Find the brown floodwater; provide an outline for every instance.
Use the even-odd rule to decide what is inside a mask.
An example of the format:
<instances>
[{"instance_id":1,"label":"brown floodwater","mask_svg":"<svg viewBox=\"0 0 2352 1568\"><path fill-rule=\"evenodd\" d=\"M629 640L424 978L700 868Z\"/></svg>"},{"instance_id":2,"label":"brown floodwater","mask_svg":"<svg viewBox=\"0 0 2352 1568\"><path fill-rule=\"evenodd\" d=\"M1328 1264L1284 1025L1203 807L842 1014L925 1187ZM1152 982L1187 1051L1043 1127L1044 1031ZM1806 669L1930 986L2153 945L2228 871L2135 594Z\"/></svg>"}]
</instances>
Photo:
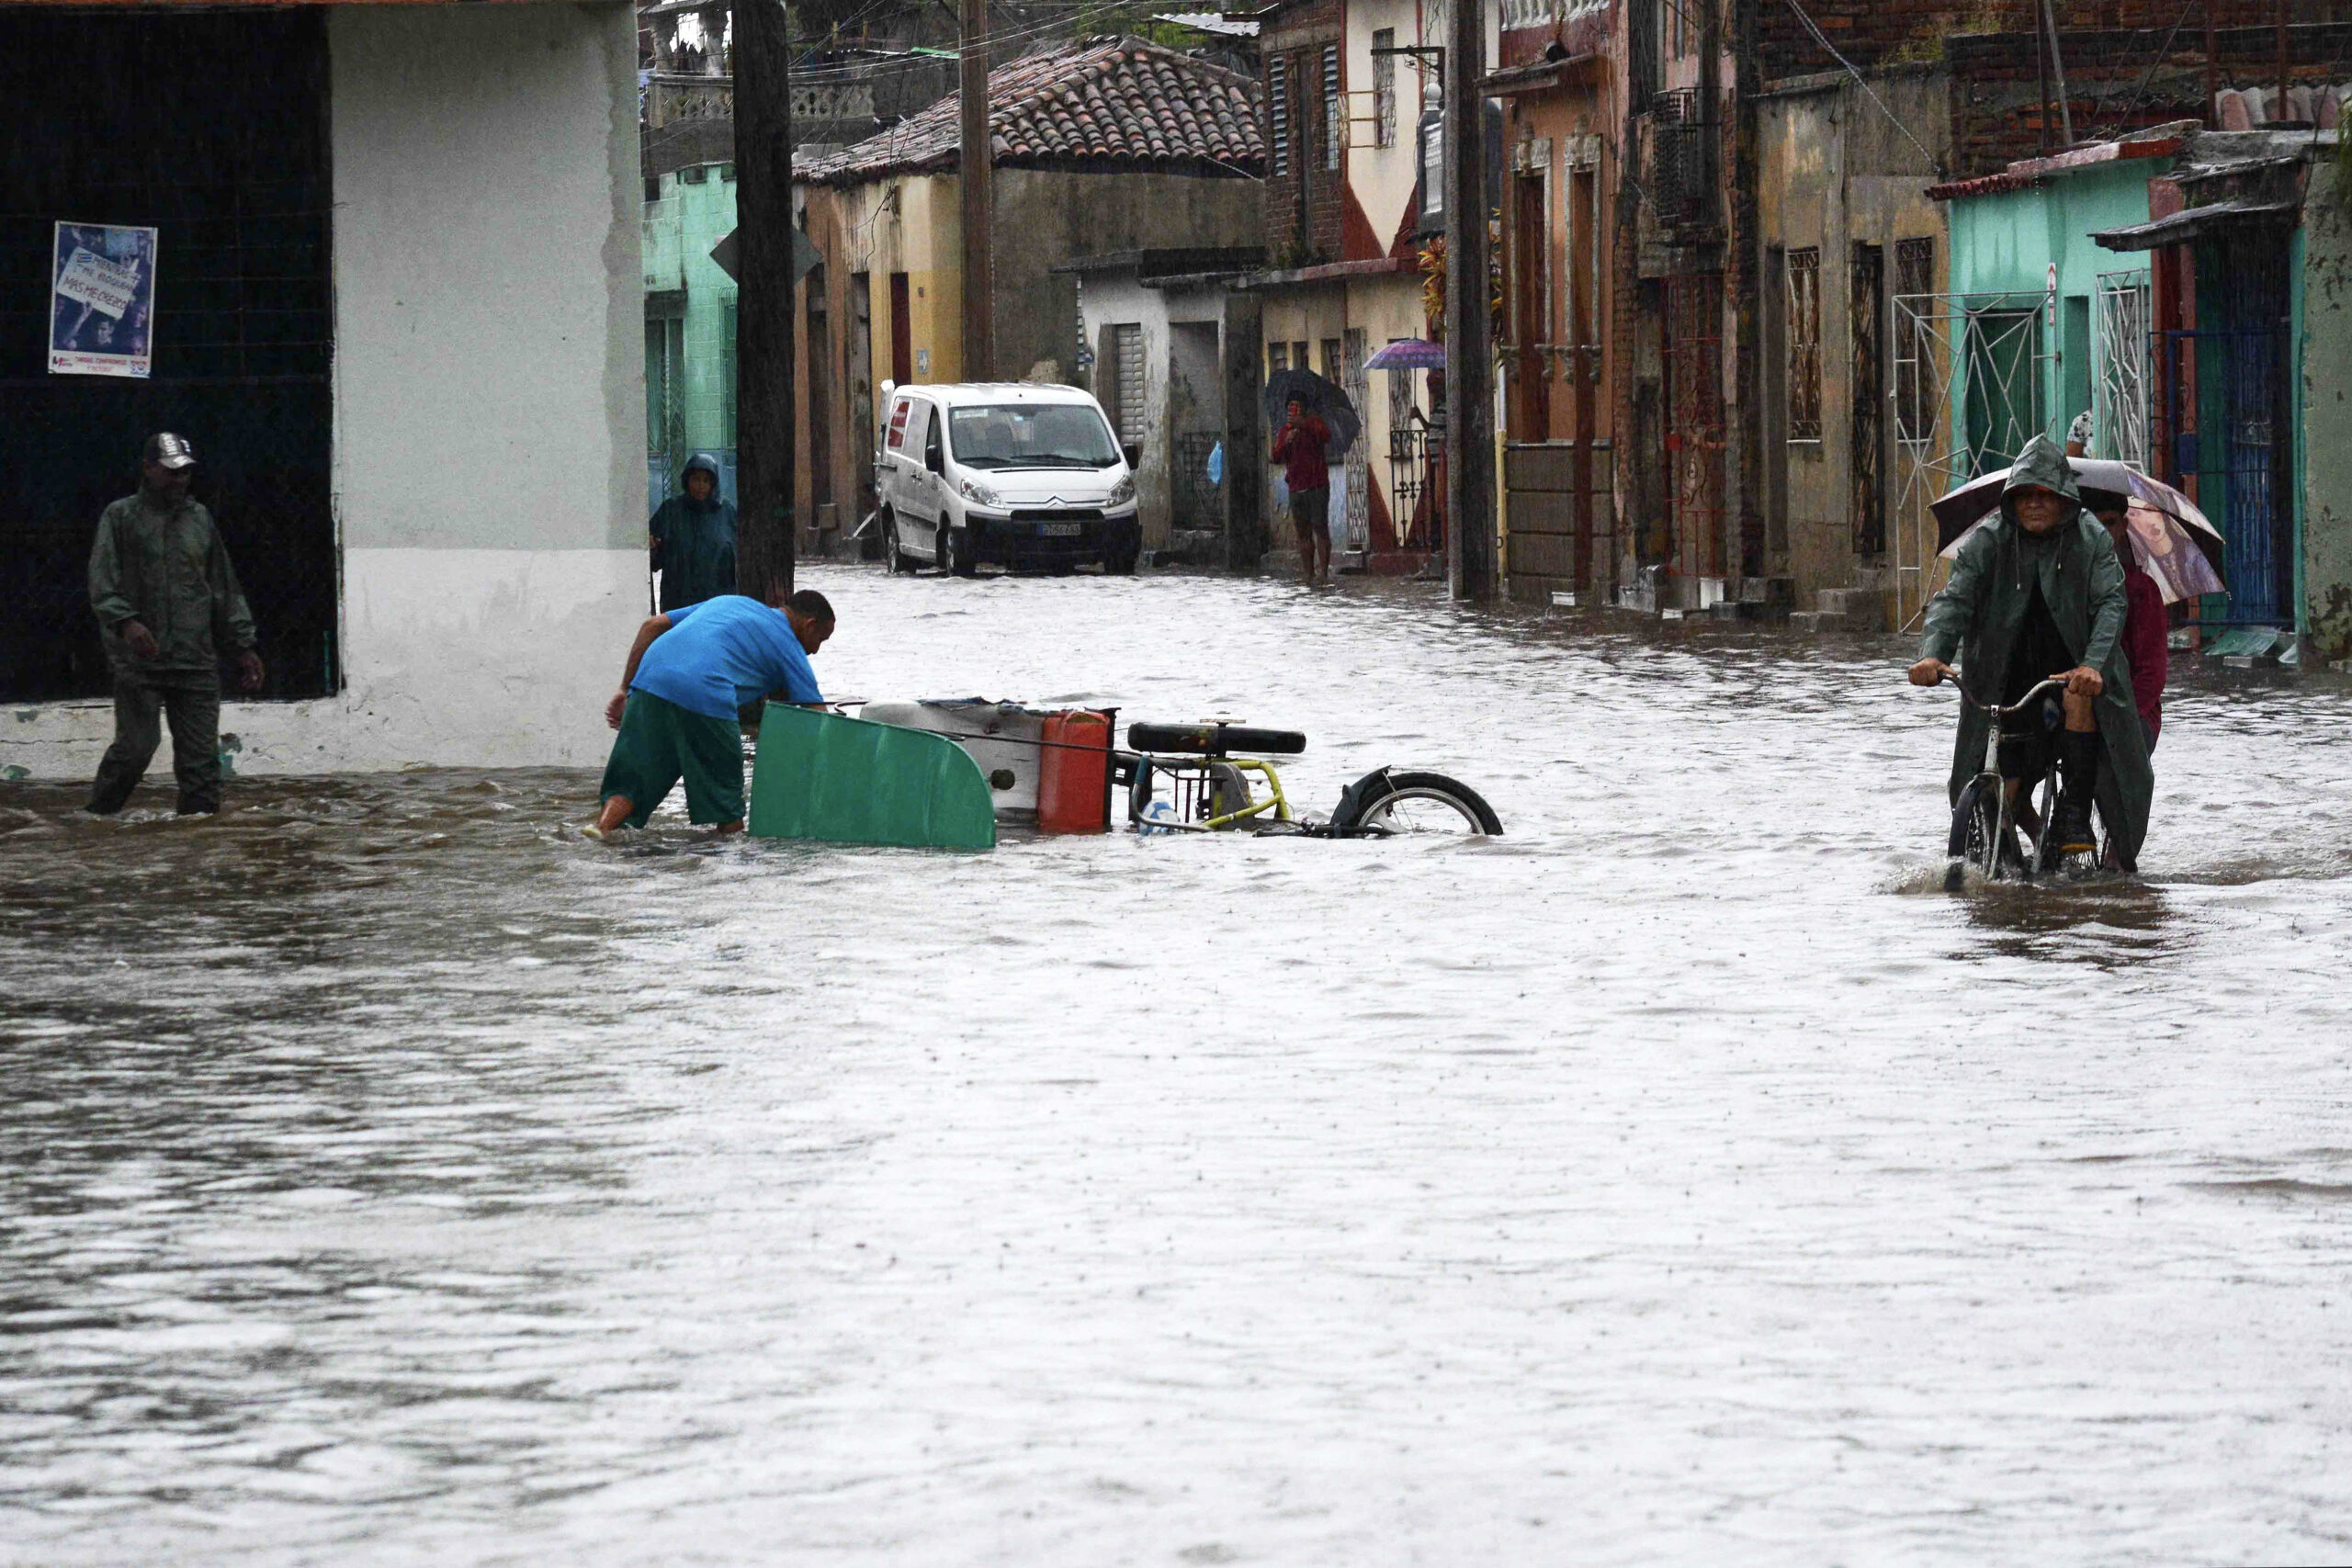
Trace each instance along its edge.
<instances>
[{"instance_id":1,"label":"brown floodwater","mask_svg":"<svg viewBox=\"0 0 2352 1568\"><path fill-rule=\"evenodd\" d=\"M221 818L180 822L153 784L119 820L73 819L78 784L0 785L0 1559L30 1563L1364 1563L2312 1561L2352 1555L2352 702L2341 679L2187 669L2168 705L2143 877L2074 889L1940 887L1952 694L1902 685L1905 644L1449 607L1426 586L1358 583L1335 595L1195 576L966 581L814 570L843 619L817 668L831 691L1117 703L1130 718L1241 715L1314 738L1285 780L1308 807L1381 762L1436 767L1484 790L1509 829L1496 841L1012 838L986 855L712 840L675 817L611 847L582 840L594 775L556 770L233 780Z\"/></svg>"}]
</instances>

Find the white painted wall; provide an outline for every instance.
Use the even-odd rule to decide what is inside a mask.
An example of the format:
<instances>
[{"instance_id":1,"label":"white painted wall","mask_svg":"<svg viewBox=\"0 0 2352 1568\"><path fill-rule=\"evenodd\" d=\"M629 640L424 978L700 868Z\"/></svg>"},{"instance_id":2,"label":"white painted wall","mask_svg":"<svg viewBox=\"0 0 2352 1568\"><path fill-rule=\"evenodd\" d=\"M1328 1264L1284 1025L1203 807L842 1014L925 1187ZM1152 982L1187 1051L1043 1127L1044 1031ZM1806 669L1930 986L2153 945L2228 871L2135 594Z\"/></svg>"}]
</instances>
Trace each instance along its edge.
<instances>
[{"instance_id":1,"label":"white painted wall","mask_svg":"<svg viewBox=\"0 0 2352 1568\"><path fill-rule=\"evenodd\" d=\"M447 765L596 764L610 742L600 715L645 607L642 310L633 9L625 0L528 5L335 7L329 20L336 301L334 491L343 549L342 643L346 690L337 697L292 704L227 703L221 728L241 738L243 772L313 772ZM0 728L0 760L49 777L89 773L111 734L111 706L85 702L17 709ZM168 742L149 776L168 776Z\"/></svg>"}]
</instances>

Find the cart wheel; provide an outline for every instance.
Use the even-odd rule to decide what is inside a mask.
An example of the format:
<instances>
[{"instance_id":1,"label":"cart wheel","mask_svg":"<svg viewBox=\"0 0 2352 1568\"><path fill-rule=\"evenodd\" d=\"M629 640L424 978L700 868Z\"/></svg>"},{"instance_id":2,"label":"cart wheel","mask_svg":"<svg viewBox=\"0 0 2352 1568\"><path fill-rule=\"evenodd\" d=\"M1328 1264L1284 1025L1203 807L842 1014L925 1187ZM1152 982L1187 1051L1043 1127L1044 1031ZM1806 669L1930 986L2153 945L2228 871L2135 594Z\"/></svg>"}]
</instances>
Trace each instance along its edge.
<instances>
[{"instance_id":1,"label":"cart wheel","mask_svg":"<svg viewBox=\"0 0 2352 1568\"><path fill-rule=\"evenodd\" d=\"M1464 835L1500 836L1502 828L1493 809L1475 790L1447 776L1428 772L1384 771L1368 788L1349 791L1331 824L1335 830L1367 829L1387 833L1443 833Z\"/></svg>"}]
</instances>

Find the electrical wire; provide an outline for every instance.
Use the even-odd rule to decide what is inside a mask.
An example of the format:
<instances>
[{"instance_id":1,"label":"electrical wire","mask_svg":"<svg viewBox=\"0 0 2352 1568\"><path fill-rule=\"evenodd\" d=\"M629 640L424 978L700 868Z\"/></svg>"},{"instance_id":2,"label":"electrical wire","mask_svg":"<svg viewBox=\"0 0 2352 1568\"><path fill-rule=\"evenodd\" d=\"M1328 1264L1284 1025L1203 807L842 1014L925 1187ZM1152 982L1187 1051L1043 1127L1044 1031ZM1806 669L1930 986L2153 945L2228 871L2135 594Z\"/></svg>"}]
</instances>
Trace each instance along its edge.
<instances>
[{"instance_id":1,"label":"electrical wire","mask_svg":"<svg viewBox=\"0 0 2352 1568\"><path fill-rule=\"evenodd\" d=\"M1930 168L1939 175L1945 172L1942 163L1913 134L1908 127L1880 97L1862 74L1829 40L1797 0L1785 1L1815 42L1850 75L1874 107L1919 151Z\"/></svg>"}]
</instances>

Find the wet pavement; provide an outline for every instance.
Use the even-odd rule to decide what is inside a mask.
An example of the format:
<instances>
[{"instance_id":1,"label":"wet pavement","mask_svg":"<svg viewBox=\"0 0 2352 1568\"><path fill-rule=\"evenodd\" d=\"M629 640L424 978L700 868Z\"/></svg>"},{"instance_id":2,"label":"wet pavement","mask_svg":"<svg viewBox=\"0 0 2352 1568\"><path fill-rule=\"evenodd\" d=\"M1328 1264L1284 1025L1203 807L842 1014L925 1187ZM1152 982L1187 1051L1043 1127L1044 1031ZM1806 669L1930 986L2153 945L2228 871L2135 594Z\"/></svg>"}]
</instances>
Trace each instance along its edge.
<instances>
[{"instance_id":1,"label":"wet pavement","mask_svg":"<svg viewBox=\"0 0 2352 1568\"><path fill-rule=\"evenodd\" d=\"M77 788L0 784L0 1560L48 1563L1516 1563L2311 1561L2352 1555L2352 695L2335 679L2193 671L2169 701L2143 878L2075 889L1940 890L1951 694L1902 686L1904 645L1450 608L1424 587L1356 584L1335 595L1198 577L962 582L834 568L808 573L843 614L818 670L831 691L1118 703L1131 718L1239 715L1314 737L1286 781L1313 807L1377 763L1433 766L1483 789L1510 829L1494 842L1336 842L1238 837L1023 840L978 857L706 840L676 820L613 848L581 840L594 776L526 772L236 782L219 822L175 822L153 786L119 822L64 822Z\"/></svg>"}]
</instances>

